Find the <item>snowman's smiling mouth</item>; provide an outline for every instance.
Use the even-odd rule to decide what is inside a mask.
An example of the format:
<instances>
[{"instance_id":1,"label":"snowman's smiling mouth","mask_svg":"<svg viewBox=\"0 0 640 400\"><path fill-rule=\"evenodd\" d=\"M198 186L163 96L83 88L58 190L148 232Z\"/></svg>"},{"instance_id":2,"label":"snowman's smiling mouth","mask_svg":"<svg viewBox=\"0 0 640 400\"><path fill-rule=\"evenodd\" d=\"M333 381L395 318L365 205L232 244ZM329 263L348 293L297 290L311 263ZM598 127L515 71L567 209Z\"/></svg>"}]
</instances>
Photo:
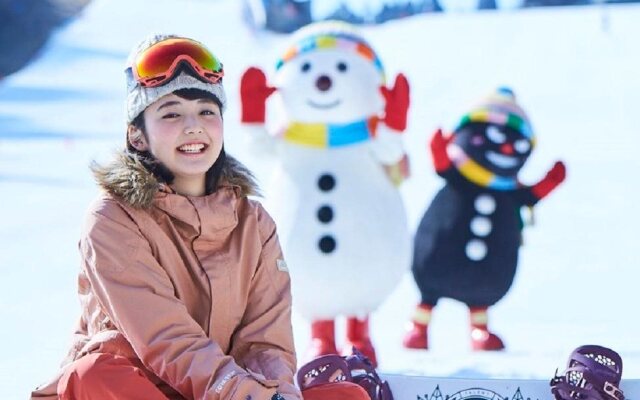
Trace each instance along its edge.
<instances>
[{"instance_id":1,"label":"snowman's smiling mouth","mask_svg":"<svg viewBox=\"0 0 640 400\"><path fill-rule=\"evenodd\" d=\"M518 159L514 157L508 156L492 151L487 151L485 154L486 159L495 165L501 168L512 168L518 165Z\"/></svg>"},{"instance_id":2,"label":"snowman's smiling mouth","mask_svg":"<svg viewBox=\"0 0 640 400\"><path fill-rule=\"evenodd\" d=\"M338 106L341 102L340 98L335 100L335 101L327 103L318 103L311 100L307 100L307 104L311 106L312 107L322 109L329 109Z\"/></svg>"}]
</instances>

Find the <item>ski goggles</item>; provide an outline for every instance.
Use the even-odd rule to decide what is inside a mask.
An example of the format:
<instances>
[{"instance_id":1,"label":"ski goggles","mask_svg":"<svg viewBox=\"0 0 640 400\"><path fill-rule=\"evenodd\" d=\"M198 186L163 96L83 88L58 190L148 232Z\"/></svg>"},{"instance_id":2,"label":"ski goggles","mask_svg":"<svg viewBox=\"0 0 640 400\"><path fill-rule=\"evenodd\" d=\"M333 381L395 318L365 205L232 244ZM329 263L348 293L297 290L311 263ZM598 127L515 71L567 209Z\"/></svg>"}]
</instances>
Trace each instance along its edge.
<instances>
[{"instance_id":1,"label":"ski goggles","mask_svg":"<svg viewBox=\"0 0 640 400\"><path fill-rule=\"evenodd\" d=\"M141 86L150 88L160 86L172 79L181 68L186 66L202 80L214 84L220 81L223 76L223 65L205 46L198 42L187 38L170 38L159 42L140 52L134 60L131 68L133 77Z\"/></svg>"}]
</instances>

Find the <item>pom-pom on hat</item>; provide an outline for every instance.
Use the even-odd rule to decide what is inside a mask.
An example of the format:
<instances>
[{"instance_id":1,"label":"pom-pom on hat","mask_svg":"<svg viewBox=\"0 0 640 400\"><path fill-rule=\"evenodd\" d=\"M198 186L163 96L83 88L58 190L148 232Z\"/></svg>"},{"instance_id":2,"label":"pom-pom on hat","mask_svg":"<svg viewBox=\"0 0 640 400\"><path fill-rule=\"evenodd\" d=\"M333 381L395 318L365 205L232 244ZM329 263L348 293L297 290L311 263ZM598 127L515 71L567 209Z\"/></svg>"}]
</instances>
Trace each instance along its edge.
<instances>
[{"instance_id":1,"label":"pom-pom on hat","mask_svg":"<svg viewBox=\"0 0 640 400\"><path fill-rule=\"evenodd\" d=\"M162 97L180 89L199 89L213 94L220 102L223 112L226 106L226 97L222 83L222 79L216 83L206 82L197 78L191 74L183 70L166 84L155 87L143 87L136 80L133 75L132 67L138 54L157 43L172 38L179 38L182 36L161 34L156 34L148 37L143 40L133 49L128 58L125 72L127 81L127 90L126 113L127 123L130 123L150 105Z\"/></svg>"},{"instance_id":2,"label":"pom-pom on hat","mask_svg":"<svg viewBox=\"0 0 640 400\"><path fill-rule=\"evenodd\" d=\"M289 61L302 54L313 51L338 49L347 51L351 51L372 63L379 73L381 77L381 81L383 84L386 80L383 66L378 56L373 49L363 37L359 35L354 27L347 23L339 21L325 21L314 23L302 28L295 33L291 45L287 47L284 53L276 64L276 71L278 70Z\"/></svg>"},{"instance_id":3,"label":"pom-pom on hat","mask_svg":"<svg viewBox=\"0 0 640 400\"><path fill-rule=\"evenodd\" d=\"M457 131L469 123L474 122L482 122L496 125L509 127L520 133L531 141L534 142L534 136L528 116L516 101L516 97L513 91L507 87L500 87L493 93L480 102L472 110L462 117L455 131Z\"/></svg>"}]
</instances>

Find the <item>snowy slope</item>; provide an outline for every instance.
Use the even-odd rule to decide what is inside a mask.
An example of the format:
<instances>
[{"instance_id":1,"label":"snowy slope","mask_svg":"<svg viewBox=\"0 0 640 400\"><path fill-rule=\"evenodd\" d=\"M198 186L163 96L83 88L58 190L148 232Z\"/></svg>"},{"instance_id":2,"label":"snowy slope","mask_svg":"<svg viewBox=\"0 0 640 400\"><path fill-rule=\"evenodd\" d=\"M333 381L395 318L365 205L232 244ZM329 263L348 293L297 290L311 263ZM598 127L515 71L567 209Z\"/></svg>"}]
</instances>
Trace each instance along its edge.
<instances>
[{"instance_id":1,"label":"snowy slope","mask_svg":"<svg viewBox=\"0 0 640 400\"><path fill-rule=\"evenodd\" d=\"M511 292L491 311L492 327L504 337L509 350L498 354L475 354L469 351L465 308L444 300L434 315L430 352L407 352L399 346L404 327L418 298L410 275L372 318L382 371L412 372L438 376L547 378L564 363L569 352L579 344L594 343L610 346L623 354L626 378L640 378L640 347L635 339L640 323L636 315L639 261L637 231L640 215L634 208L640 191L637 180L639 139L635 118L640 101L639 5L618 5L604 9L596 7L427 15L364 29L364 33L379 52L391 77L402 70L411 82L413 99L406 141L412 159L414 175L402 188L412 230L441 182L433 172L425 144L437 125L450 129L469 104L498 85L511 85L530 114L540 142L522 175L527 183L540 178L557 158L567 161L569 177L566 183L536 208L536 226L526 230L519 271ZM253 168L264 183L269 179L269 163L246 156L238 119L238 80L245 67L256 64L270 72L285 36L255 33L242 26L239 7L234 0L155 0L153 8L143 1L95 0L78 19L58 32L38 61L0 83L0 241L3 245L0 254L0 385L5 399L25 398L32 387L52 375L64 355L78 311L74 285L78 262L76 245L83 212L96 191L86 166L92 159L106 160L124 139L122 68L130 46L151 31L174 32L193 36L210 45L225 63L225 82L231 103L226 118L226 148ZM295 318L297 345L303 350L307 339L307 325Z\"/></svg>"}]
</instances>

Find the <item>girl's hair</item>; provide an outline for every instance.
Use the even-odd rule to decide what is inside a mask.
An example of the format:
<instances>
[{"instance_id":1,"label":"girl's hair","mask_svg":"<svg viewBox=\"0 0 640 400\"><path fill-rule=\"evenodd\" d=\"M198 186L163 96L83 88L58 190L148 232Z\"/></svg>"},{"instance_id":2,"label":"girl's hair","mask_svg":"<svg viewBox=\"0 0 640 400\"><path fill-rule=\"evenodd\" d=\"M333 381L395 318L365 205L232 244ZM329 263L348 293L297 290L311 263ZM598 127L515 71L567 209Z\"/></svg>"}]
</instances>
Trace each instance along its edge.
<instances>
[{"instance_id":1,"label":"girl's hair","mask_svg":"<svg viewBox=\"0 0 640 400\"><path fill-rule=\"evenodd\" d=\"M158 160L148 151L141 151L134 148L130 143L127 134L127 151L138 156L144 166L160 181L169 185L173 183L175 176L168 168ZM223 167L226 162L226 154L223 146L217 159L205 174L205 194L210 194L216 191ZM216 96L209 92L198 89L181 89L172 93L185 100L193 100L206 99L214 101L222 111L222 105L220 101ZM130 123L135 127L141 131L145 138L148 138L142 112Z\"/></svg>"}]
</instances>

